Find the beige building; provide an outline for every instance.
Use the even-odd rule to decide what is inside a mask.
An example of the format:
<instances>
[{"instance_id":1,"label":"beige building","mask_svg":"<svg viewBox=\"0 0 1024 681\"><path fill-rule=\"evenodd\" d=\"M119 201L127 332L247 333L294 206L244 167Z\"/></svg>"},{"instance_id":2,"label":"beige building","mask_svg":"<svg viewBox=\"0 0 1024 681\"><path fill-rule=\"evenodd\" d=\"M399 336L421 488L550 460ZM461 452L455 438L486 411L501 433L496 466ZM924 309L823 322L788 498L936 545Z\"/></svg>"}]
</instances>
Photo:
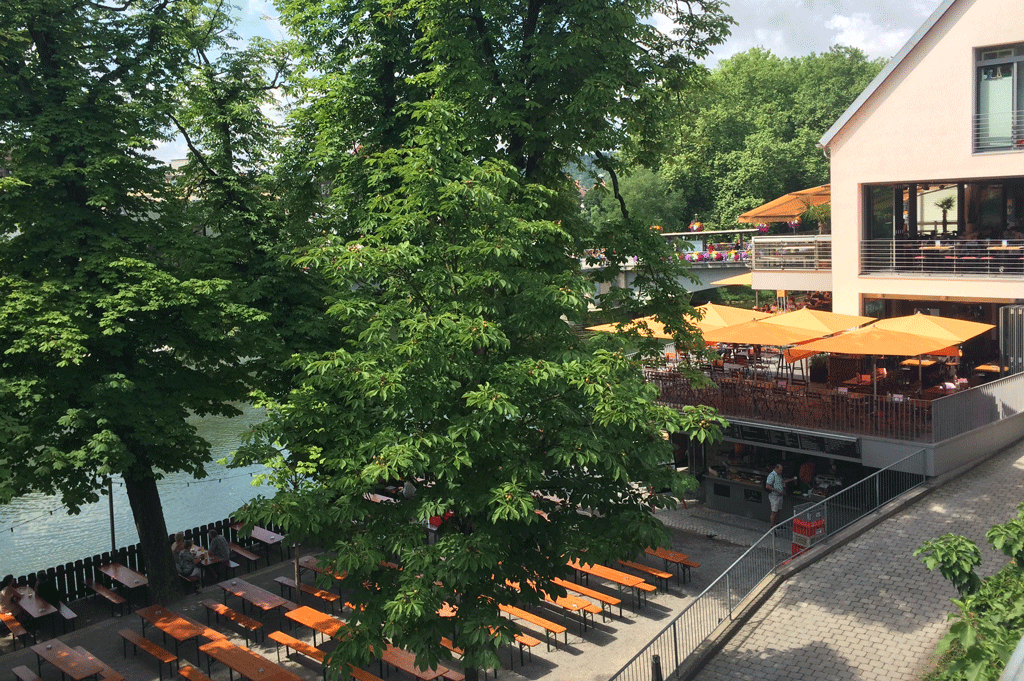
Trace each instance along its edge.
<instances>
[{"instance_id":1,"label":"beige building","mask_svg":"<svg viewBox=\"0 0 1024 681\"><path fill-rule=\"evenodd\" d=\"M789 460L833 461L880 469L919 449L925 450L927 475L939 475L992 453L1024 436L1024 294L1024 7L1019 0L943 0L929 19L819 141L831 164L831 235L754 237L752 276L754 288L793 291L831 290L834 312L885 318L921 313L994 324L996 328L963 344L962 358L907 359L895 351L888 357L829 356L829 381L788 386L777 374L754 382L726 371L714 388L696 392L663 380L663 402L675 404L714 404L733 424L726 443L740 451ZM845 388L842 373L872 372L875 362L889 364L886 385L859 391ZM755 496L756 487L728 490L720 477L713 481L731 501ZM928 385L907 363L931 365L938 373ZM689 463L698 472L715 464L712 456L690 454ZM751 515L764 512L751 500ZM930 396L922 389L937 384Z\"/></svg>"}]
</instances>

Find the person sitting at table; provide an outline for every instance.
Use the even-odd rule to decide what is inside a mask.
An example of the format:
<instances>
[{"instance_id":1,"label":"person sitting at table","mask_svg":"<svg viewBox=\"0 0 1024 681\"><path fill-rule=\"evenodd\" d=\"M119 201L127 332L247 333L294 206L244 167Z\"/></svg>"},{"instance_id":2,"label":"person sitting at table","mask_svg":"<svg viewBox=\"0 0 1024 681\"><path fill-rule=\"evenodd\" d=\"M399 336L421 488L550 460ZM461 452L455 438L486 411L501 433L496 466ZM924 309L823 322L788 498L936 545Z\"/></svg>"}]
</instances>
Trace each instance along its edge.
<instances>
[{"instance_id":1,"label":"person sitting at table","mask_svg":"<svg viewBox=\"0 0 1024 681\"><path fill-rule=\"evenodd\" d=\"M209 529L209 546L208 550L211 556L221 561L216 565L223 566L214 568L216 571L221 572L226 576L227 572L227 564L230 560L231 552L228 542L216 529Z\"/></svg>"},{"instance_id":2,"label":"person sitting at table","mask_svg":"<svg viewBox=\"0 0 1024 681\"><path fill-rule=\"evenodd\" d=\"M35 589L37 596L49 604L55 607L59 607L59 604L62 599L59 589L55 580L50 579L45 571L39 571L36 576L36 584Z\"/></svg>"},{"instance_id":3,"label":"person sitting at table","mask_svg":"<svg viewBox=\"0 0 1024 681\"><path fill-rule=\"evenodd\" d=\"M23 622L26 614L19 604L22 595L16 589L13 575L6 575L0 583L0 609L13 615L19 620Z\"/></svg>"},{"instance_id":4,"label":"person sitting at table","mask_svg":"<svg viewBox=\"0 0 1024 681\"><path fill-rule=\"evenodd\" d=\"M193 557L192 550L193 542L189 539L184 539L183 548L176 555L175 562L179 574L185 577L190 577L201 576L201 568L197 565L200 560L198 557Z\"/></svg>"},{"instance_id":5,"label":"person sitting at table","mask_svg":"<svg viewBox=\"0 0 1024 681\"><path fill-rule=\"evenodd\" d=\"M184 547L184 534L181 530L175 534L174 542L171 545L170 549L173 555L177 555Z\"/></svg>"}]
</instances>

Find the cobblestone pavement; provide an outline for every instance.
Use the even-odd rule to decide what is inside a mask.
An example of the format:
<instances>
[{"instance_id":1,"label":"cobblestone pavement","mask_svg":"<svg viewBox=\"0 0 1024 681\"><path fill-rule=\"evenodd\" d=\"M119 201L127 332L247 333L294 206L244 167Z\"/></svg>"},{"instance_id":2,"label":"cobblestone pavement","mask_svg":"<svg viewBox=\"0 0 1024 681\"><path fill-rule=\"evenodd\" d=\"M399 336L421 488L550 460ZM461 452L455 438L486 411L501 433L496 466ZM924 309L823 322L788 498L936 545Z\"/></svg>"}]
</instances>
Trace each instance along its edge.
<instances>
[{"instance_id":1,"label":"cobblestone pavement","mask_svg":"<svg viewBox=\"0 0 1024 681\"><path fill-rule=\"evenodd\" d=\"M916 679L933 666L935 647L947 629L946 614L953 609L950 599L957 593L937 571L929 572L912 552L927 540L948 533L962 534L979 544L984 560L977 572L983 577L994 573L1008 560L991 548L984 536L989 526L1011 519L1024 496L1024 443L1017 444L943 487L786 581L696 677L700 681L738 680L791 681L830 679L897 681Z\"/></svg>"}]
</instances>

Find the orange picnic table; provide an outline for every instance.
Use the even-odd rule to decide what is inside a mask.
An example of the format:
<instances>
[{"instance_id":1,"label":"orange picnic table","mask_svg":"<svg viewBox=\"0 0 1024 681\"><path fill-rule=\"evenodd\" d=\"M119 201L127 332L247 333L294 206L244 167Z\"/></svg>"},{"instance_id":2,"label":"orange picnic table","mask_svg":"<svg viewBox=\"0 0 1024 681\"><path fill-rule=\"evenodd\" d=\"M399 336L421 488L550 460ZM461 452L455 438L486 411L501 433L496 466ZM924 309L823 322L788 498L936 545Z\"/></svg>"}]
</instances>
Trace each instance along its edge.
<instances>
[{"instance_id":1,"label":"orange picnic table","mask_svg":"<svg viewBox=\"0 0 1024 681\"><path fill-rule=\"evenodd\" d=\"M251 681L304 681L301 677L247 648L234 645L226 640L214 640L200 647L207 657L207 674L210 674L213 660L223 663L231 670L239 673L242 677Z\"/></svg>"},{"instance_id":2,"label":"orange picnic table","mask_svg":"<svg viewBox=\"0 0 1024 681\"><path fill-rule=\"evenodd\" d=\"M307 606L301 606L285 613L286 618L296 623L311 629L313 633L313 645L317 646L316 637L317 631L327 637L332 637L346 625L343 621L328 614Z\"/></svg>"},{"instance_id":3,"label":"orange picnic table","mask_svg":"<svg viewBox=\"0 0 1024 681\"><path fill-rule=\"evenodd\" d=\"M217 584L224 592L224 601L226 605L228 593L234 595L249 603L265 612L282 606L288 602L284 598L241 579L236 578L223 581Z\"/></svg>"},{"instance_id":4,"label":"orange picnic table","mask_svg":"<svg viewBox=\"0 0 1024 681\"><path fill-rule=\"evenodd\" d=\"M653 548L647 547L644 551L649 555L664 559L666 570L670 562L676 565L677 579L678 584L682 575L684 583L686 580L685 576L689 574L690 567L688 554L684 554L673 550L660 547Z\"/></svg>"},{"instance_id":5,"label":"orange picnic table","mask_svg":"<svg viewBox=\"0 0 1024 681\"><path fill-rule=\"evenodd\" d=\"M587 576L588 585L590 575L615 583L620 593L623 586L632 589L638 608L642 603L646 592L656 589L641 578L598 564L583 563L577 559L566 563L571 567Z\"/></svg>"},{"instance_id":6,"label":"orange picnic table","mask_svg":"<svg viewBox=\"0 0 1024 681\"><path fill-rule=\"evenodd\" d=\"M56 667L61 673L76 681L81 681L86 678L99 675L105 669L98 661L73 649L58 639L55 638L32 646L31 650L36 654L38 673L42 674L42 662L48 662Z\"/></svg>"}]
</instances>

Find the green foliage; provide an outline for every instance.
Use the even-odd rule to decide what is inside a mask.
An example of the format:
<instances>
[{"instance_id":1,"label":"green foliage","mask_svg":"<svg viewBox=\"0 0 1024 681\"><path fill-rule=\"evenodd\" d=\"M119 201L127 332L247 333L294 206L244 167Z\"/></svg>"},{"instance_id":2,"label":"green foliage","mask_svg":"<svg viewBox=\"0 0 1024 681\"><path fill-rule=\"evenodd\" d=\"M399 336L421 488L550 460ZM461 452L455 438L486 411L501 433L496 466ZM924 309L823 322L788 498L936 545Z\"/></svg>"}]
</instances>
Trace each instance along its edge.
<instances>
[{"instance_id":1,"label":"green foliage","mask_svg":"<svg viewBox=\"0 0 1024 681\"><path fill-rule=\"evenodd\" d=\"M996 681L1015 647L1024 635L1024 575L1019 567L1024 545L1024 504L1021 504L1016 518L1006 523L993 526L986 534L989 543L1015 560L993 576L980 581L972 569L981 562L980 553L974 543L963 537L948 535L927 542L915 552L930 570L937 566L945 577L951 580L961 594L961 599L952 599L957 610L948 617L955 622L937 647L946 662L927 677L934 681Z\"/></svg>"},{"instance_id":2,"label":"green foliage","mask_svg":"<svg viewBox=\"0 0 1024 681\"><path fill-rule=\"evenodd\" d=\"M981 563L980 550L974 542L958 535L947 534L927 542L913 552L915 556L921 556L921 560L930 571L938 567L942 576L952 582L962 597L976 592L982 582L974 572L974 568Z\"/></svg>"},{"instance_id":3,"label":"green foliage","mask_svg":"<svg viewBox=\"0 0 1024 681\"><path fill-rule=\"evenodd\" d=\"M949 615L951 620L955 620L946 636L940 641L937 652L941 655L954 651L952 658L937 678L945 680L996 681L1014 649L1024 635L1024 580L1014 566L1008 565L997 574L984 580L978 591L959 600L952 599L957 611Z\"/></svg>"},{"instance_id":4,"label":"green foliage","mask_svg":"<svg viewBox=\"0 0 1024 681\"><path fill-rule=\"evenodd\" d=\"M237 267L244 255L192 225L195 207L167 179L167 168L148 155L156 142L165 140L180 103L176 95L191 73L193 56L207 49L224 17L198 0L140 1L119 7L74 0L28 0L0 4L0 21L6 36L0 43L0 155L11 174L0 193L0 435L1 503L32 490L58 494L72 511L102 495L108 476L122 475L136 520L155 600L171 598L179 586L166 546L167 535L155 482L166 472L182 471L203 478L210 447L186 420L191 413L234 415L254 380L244 358L261 355L259 338L251 333L265 318L240 291ZM255 123L221 138L255 137ZM250 58L245 78L252 77L258 59ZM223 116L219 125L236 125Z\"/></svg>"},{"instance_id":5,"label":"green foliage","mask_svg":"<svg viewBox=\"0 0 1024 681\"><path fill-rule=\"evenodd\" d=\"M349 576L357 609L331 663L362 662L389 637L430 665L448 655L438 641L454 629L468 668L490 667L513 632L496 604L542 598L528 587L520 597L504 585L506 579L561 594L550 579L568 574L567 560L584 554L593 561L632 554L665 536L650 510L673 502L654 491L693 484L662 464L673 457L664 433L690 427L703 439L717 439L720 420L708 409L682 414L653 404L654 388L643 382L639 361L661 350L649 339L632 339L640 353L629 357L620 338L579 339L569 325L586 319L594 285L580 265L588 248L607 255L606 278L631 268L636 289L612 291L601 305L654 312L680 334L680 348L697 337L683 321L687 297L677 279L687 271L669 258L663 239L637 218L598 228L579 218L579 192L563 170L598 152L630 145L638 157L654 153L672 91L724 35L729 21L715 0L680 6L664 2L542 4L489 0L479 3L287 0L281 18L299 41L307 75L292 79L299 107L292 118L285 167L312 178L304 202L289 203L290 216L312 223L320 234L293 262L331 285L329 318L339 327L334 350L294 357L302 378L285 400L268 399L270 419L236 461L270 460L280 492L245 509L249 522L283 521L294 539L316 538ZM416 497L380 506L364 498L383 482L417 481ZM451 512L438 543L424 546L422 522ZM674 36L660 35L644 18L655 12L667 13L680 27ZM440 621L435 613L444 600L459 607L455 623ZM379 563L398 557L405 569L394 572Z\"/></svg>"},{"instance_id":6,"label":"green foliage","mask_svg":"<svg viewBox=\"0 0 1024 681\"><path fill-rule=\"evenodd\" d=\"M1018 570L1024 571L1024 503L1018 505L1018 516L1004 524L995 525L986 533L986 537L992 546L1012 559Z\"/></svg>"},{"instance_id":7,"label":"green foliage","mask_svg":"<svg viewBox=\"0 0 1024 681\"><path fill-rule=\"evenodd\" d=\"M730 57L688 91L668 145L671 150L659 172L673 190L686 198L688 216L697 213L710 228L735 228L737 215L786 193L829 182L828 165L816 142L882 68L881 60L869 60L857 49L834 46L827 54L782 59L759 47Z\"/></svg>"},{"instance_id":8,"label":"green foliage","mask_svg":"<svg viewBox=\"0 0 1024 681\"><path fill-rule=\"evenodd\" d=\"M665 233L683 231L692 216L689 212L685 194L670 187L663 176L647 168L638 168L619 178L619 191L626 199L627 209L631 216L647 226L660 225ZM599 223L608 220L618 220L621 216L620 204L608 186L609 180L590 189L584 198L584 208L592 222Z\"/></svg>"}]
</instances>

